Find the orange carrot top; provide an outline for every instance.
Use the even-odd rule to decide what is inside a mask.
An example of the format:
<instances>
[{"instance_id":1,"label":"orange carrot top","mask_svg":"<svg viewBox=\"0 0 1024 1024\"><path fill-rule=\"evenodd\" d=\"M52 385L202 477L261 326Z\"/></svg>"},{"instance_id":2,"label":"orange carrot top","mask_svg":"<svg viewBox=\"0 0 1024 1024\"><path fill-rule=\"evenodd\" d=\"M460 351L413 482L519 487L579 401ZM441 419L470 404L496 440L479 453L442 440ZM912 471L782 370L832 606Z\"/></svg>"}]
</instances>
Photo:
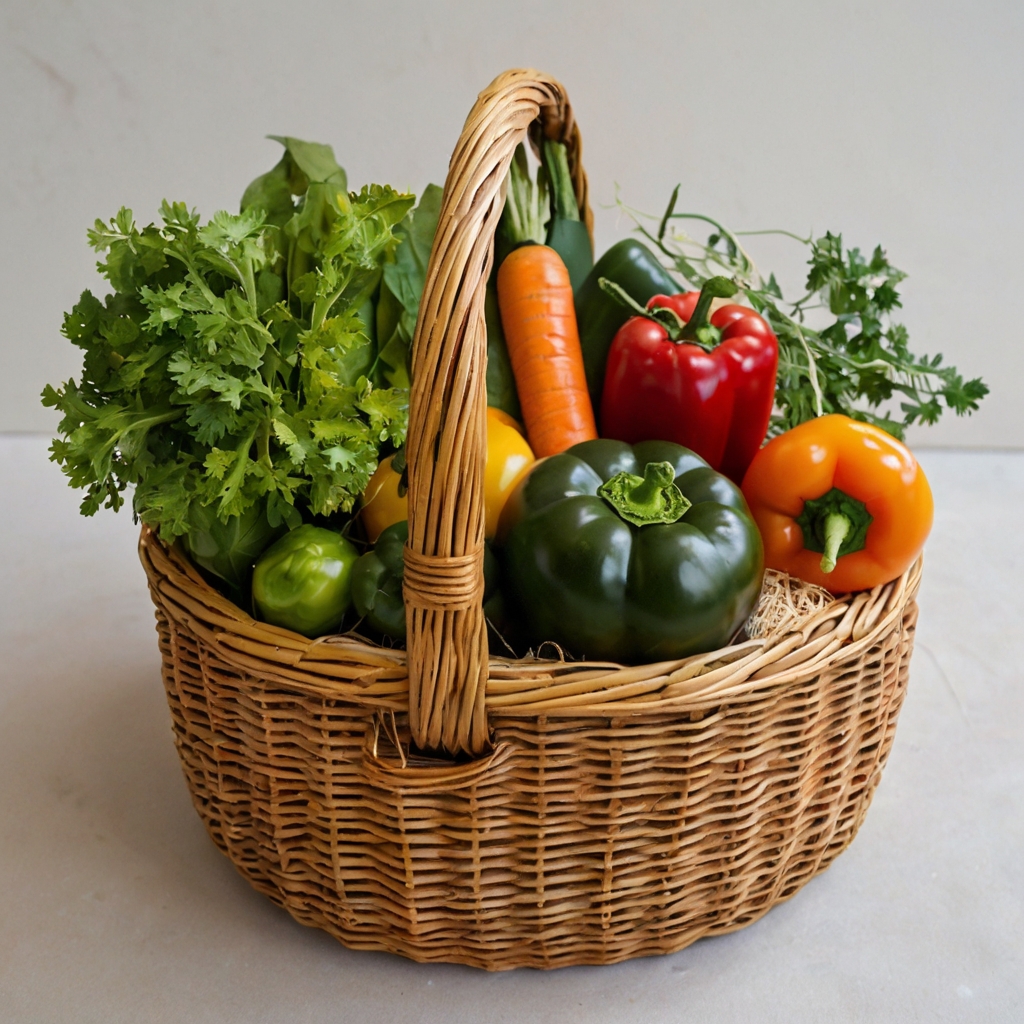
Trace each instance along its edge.
<instances>
[{"instance_id":1,"label":"orange carrot top","mask_svg":"<svg viewBox=\"0 0 1024 1024\"><path fill-rule=\"evenodd\" d=\"M501 264L497 278L499 305L506 342L530 445L538 458L560 453L576 443L597 438L596 423L588 391L568 271L555 250L543 245L528 245L513 250Z\"/></svg>"}]
</instances>

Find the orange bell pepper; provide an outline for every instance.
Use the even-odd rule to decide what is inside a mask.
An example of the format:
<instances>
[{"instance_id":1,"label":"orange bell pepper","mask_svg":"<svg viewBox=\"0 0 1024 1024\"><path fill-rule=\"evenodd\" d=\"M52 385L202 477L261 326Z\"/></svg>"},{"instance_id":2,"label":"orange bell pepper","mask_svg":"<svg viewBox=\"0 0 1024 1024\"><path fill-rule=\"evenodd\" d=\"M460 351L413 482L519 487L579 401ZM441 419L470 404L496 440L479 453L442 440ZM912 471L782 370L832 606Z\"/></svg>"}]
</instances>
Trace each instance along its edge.
<instances>
[{"instance_id":1,"label":"orange bell pepper","mask_svg":"<svg viewBox=\"0 0 1024 1024\"><path fill-rule=\"evenodd\" d=\"M836 413L808 421L773 439L755 455L741 486L764 541L766 566L840 593L872 588L898 577L918 556L931 529L934 503L926 477L908 448L880 429Z\"/></svg>"}]
</instances>

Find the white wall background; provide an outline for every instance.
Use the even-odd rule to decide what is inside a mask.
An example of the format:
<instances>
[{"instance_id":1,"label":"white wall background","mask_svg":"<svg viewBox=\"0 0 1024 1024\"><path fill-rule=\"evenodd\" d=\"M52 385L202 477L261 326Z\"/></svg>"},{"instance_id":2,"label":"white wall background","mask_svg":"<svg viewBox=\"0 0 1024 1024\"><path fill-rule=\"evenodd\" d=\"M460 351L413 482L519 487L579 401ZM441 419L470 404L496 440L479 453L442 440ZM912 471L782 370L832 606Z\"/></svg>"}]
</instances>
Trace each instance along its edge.
<instances>
[{"instance_id":1,"label":"white wall background","mask_svg":"<svg viewBox=\"0 0 1024 1024\"><path fill-rule=\"evenodd\" d=\"M904 285L904 316L915 351L942 352L968 376L983 375L993 390L979 413L913 436L920 445L1024 447L1024 345L1021 338L1024 118L1024 5L1017 0L950 3L933 0L592 2L455 0L353 2L0 0L0 431L52 431L56 418L37 404L42 386L78 374L78 352L58 334L62 315L84 287L98 287L85 228L125 204L149 221L162 198L183 199L206 214L235 206L246 183L278 160L278 147L263 135L286 134L332 143L354 186L370 179L418 189L429 180L443 182L448 156L477 92L507 66L537 66L566 83L583 132L601 249L628 230L611 209L616 181L632 206L659 212L678 180L685 207L713 214L735 228L784 227L798 232L842 230L846 241L868 249L880 241L910 278ZM796 289L801 272L794 251L774 240L752 250Z\"/></svg>"}]
</instances>

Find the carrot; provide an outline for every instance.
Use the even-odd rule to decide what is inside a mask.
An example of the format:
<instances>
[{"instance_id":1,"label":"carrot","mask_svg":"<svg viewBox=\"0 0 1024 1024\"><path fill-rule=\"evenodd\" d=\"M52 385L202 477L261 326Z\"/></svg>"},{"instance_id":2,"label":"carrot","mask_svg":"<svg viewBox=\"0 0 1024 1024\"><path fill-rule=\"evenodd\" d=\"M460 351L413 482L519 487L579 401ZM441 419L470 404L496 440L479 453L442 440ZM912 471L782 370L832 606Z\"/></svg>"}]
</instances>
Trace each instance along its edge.
<instances>
[{"instance_id":1,"label":"carrot","mask_svg":"<svg viewBox=\"0 0 1024 1024\"><path fill-rule=\"evenodd\" d=\"M500 313L529 443L538 458L560 453L576 443L597 438L596 423L588 391L568 271L557 252L545 245L528 245L513 250L500 265L497 282Z\"/></svg>"}]
</instances>

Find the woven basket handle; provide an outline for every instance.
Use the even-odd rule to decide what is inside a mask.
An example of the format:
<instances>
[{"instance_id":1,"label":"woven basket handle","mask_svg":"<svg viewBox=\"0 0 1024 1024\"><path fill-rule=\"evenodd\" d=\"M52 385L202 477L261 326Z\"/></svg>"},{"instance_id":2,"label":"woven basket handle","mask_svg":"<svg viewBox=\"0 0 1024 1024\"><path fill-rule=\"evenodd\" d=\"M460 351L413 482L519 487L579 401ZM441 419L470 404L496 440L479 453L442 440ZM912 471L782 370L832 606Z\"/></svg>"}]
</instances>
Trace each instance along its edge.
<instances>
[{"instance_id":1,"label":"woven basket handle","mask_svg":"<svg viewBox=\"0 0 1024 1024\"><path fill-rule=\"evenodd\" d=\"M452 156L413 341L409 431L406 450L409 486L409 537L405 552L404 596L406 601L410 726L413 742L422 749L480 754L490 743L484 701L488 670L487 631L482 609L484 533L483 474L486 452L486 332L484 316L485 287L492 267L494 234L504 205L506 175L516 147L530 133L535 144L544 138L565 141L577 199L588 229L593 225L580 158L581 141L564 88L555 80L534 70L513 70L500 75L477 99Z\"/></svg>"}]
</instances>

